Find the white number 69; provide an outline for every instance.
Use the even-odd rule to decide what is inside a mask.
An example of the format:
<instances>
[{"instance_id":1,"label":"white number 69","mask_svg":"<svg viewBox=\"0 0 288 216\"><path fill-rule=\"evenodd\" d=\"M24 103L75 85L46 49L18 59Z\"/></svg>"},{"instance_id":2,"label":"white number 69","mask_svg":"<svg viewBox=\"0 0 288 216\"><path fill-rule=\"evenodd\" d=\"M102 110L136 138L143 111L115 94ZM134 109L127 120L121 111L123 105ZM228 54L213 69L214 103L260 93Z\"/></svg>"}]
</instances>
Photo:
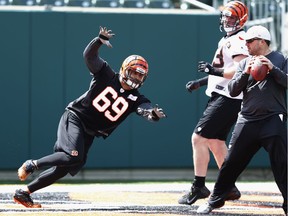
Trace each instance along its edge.
<instances>
[{"instance_id":1,"label":"white number 69","mask_svg":"<svg viewBox=\"0 0 288 216\"><path fill-rule=\"evenodd\" d=\"M118 118L127 110L128 106L128 102L122 97L118 97L118 93L111 87L109 86L103 91L94 99L92 103L95 108L100 112L104 112L104 115L111 121L117 121ZM111 94L113 99L115 99L111 107L111 101L107 98L107 94ZM111 112L107 109L110 107L116 114L117 115L112 116ZM100 102L101 100L101 104Z\"/></svg>"}]
</instances>

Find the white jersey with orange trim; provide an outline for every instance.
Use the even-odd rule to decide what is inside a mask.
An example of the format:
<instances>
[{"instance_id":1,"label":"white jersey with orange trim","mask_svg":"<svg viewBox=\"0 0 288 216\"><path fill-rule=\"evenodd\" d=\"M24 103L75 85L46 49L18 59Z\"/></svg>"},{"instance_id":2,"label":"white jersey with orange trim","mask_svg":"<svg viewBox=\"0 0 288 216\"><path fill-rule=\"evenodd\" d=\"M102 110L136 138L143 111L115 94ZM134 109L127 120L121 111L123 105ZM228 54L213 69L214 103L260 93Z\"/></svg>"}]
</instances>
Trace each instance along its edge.
<instances>
[{"instance_id":1,"label":"white jersey with orange trim","mask_svg":"<svg viewBox=\"0 0 288 216\"><path fill-rule=\"evenodd\" d=\"M213 67L218 68L224 69L232 67L234 64L233 57L239 55L247 55L248 57L248 52L247 48L245 44L245 40L241 37L245 34L245 30L241 30L236 33L232 35L224 37L219 41L218 45L218 49L217 49L212 63ZM226 78L212 75L209 75L208 81L208 85L206 90L206 94L210 97L212 92L215 92L230 98L241 99L243 98L242 92L239 96L235 97L231 97L228 91L227 85L230 80Z\"/></svg>"}]
</instances>

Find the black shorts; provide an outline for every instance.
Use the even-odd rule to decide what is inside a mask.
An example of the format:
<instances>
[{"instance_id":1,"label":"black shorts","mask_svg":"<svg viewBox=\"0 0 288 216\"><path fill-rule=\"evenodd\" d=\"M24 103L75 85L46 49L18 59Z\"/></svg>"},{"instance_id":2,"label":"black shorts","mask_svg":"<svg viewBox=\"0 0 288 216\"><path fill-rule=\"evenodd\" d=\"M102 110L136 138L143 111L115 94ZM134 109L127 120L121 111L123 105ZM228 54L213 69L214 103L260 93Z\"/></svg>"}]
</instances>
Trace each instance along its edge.
<instances>
[{"instance_id":1,"label":"black shorts","mask_svg":"<svg viewBox=\"0 0 288 216\"><path fill-rule=\"evenodd\" d=\"M242 100L238 99L232 99L222 95L215 93L213 93L207 104L205 111L204 110L203 115L198 122L193 132L205 138L210 139L217 139L221 140L226 141L228 135L232 127L235 123L237 119L239 110L241 109L241 104Z\"/></svg>"},{"instance_id":2,"label":"black shorts","mask_svg":"<svg viewBox=\"0 0 288 216\"><path fill-rule=\"evenodd\" d=\"M94 137L86 133L83 128L80 120L75 114L68 110L66 110L63 114L60 120L57 133L57 140L54 146L54 152L59 152L60 151L75 157L75 156L79 157L81 163L74 166L70 166L69 172L71 175L75 175L79 172L86 162L88 152L93 142Z\"/></svg>"}]
</instances>

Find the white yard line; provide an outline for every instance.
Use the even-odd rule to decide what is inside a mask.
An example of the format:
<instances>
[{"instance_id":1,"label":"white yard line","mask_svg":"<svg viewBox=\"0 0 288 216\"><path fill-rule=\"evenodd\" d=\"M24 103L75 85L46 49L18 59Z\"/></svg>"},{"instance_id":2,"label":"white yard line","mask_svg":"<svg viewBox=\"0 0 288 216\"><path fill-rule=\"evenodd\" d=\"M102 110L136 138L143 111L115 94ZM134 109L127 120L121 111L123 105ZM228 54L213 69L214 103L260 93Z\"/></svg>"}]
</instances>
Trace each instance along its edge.
<instances>
[{"instance_id":1,"label":"white yard line","mask_svg":"<svg viewBox=\"0 0 288 216\"><path fill-rule=\"evenodd\" d=\"M79 191L83 192L100 191L151 191L158 192L173 191L177 192L186 191L190 189L191 185L190 183L173 183L170 182L166 183L106 183L84 184L76 184L78 185L70 184L55 184L37 191L40 192L64 192ZM240 182L235 184L240 191L270 192L279 193L279 190L275 182L255 182L251 183L247 182ZM3 193L14 193L15 190L19 188L25 188L25 185L0 185L0 191ZM206 183L206 186L213 191L214 183Z\"/></svg>"}]
</instances>

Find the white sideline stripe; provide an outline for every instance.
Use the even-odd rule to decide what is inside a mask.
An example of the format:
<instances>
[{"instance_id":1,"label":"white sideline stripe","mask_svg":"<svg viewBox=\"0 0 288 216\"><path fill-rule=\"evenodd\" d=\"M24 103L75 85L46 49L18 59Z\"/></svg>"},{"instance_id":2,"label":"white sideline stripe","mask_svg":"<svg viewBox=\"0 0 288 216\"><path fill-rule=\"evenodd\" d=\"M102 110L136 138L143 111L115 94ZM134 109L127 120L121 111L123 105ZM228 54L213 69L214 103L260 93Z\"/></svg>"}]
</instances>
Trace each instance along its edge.
<instances>
[{"instance_id":1,"label":"white sideline stripe","mask_svg":"<svg viewBox=\"0 0 288 216\"><path fill-rule=\"evenodd\" d=\"M75 185L67 184L55 184L48 187L42 189L34 193L55 192L71 192L69 193L78 192L83 193L87 192L108 191L106 192L113 191L123 191L130 192L128 191L139 192L175 192L188 191L192 185L189 183L113 183L109 184L105 183L98 183L94 184L79 184ZM237 183L236 181L236 185L240 191L271 192L276 193L280 192L275 182L259 182L247 183L241 182ZM0 185L0 191L3 193L14 193L16 189L22 188L23 189L26 187L22 185ZM209 190L213 190L214 183L205 183Z\"/></svg>"}]
</instances>

